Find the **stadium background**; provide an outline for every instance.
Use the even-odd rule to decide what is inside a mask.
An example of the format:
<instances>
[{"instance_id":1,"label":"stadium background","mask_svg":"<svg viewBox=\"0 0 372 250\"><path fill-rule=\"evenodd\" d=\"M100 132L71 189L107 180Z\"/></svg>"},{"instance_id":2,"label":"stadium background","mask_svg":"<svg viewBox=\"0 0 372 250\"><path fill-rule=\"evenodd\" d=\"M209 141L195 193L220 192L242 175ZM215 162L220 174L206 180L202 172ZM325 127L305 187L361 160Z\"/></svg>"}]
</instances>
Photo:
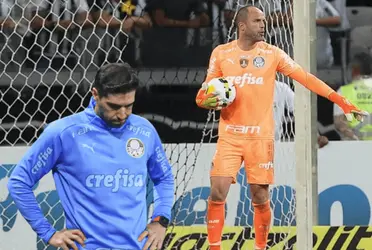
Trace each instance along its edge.
<instances>
[{"instance_id":1,"label":"stadium background","mask_svg":"<svg viewBox=\"0 0 372 250\"><path fill-rule=\"evenodd\" d=\"M202 139L202 132L209 113L196 107L194 100L197 91L204 78L210 53L216 45L226 40L226 30L221 19L224 1L206 1L206 7L211 18L210 27L187 31L188 46L181 51L176 47L174 52L182 55L169 66L162 56L144 59L140 49L147 47L143 44L141 32L134 31L126 35L114 29L98 30L93 36L93 53L85 53L89 31L81 33L83 39L76 37L76 30L72 32L40 30L30 35L19 30L15 32L3 28L0 37L0 53L1 59L0 86L1 90L0 109L1 124L0 135L0 145L4 147L9 146L29 146L42 131L44 125L64 116L80 111L87 106L90 96L89 89L97 69L103 62L126 61L138 70L144 88L138 93L134 112L142 115L152 121L164 143L170 145L176 144L178 149L189 148L190 152L197 152L197 146ZM342 239L336 242L344 231L356 238L370 237L369 227L355 227L351 225L360 225L364 226L370 222L369 206L372 195L364 190L360 191L352 188L336 184L327 185L331 191L338 187L338 193L347 192L361 203L360 218L351 216L345 212L343 220L348 222L349 228L328 227L316 229L316 236L323 240L322 246L327 246L331 240L334 247L343 245ZM4 185L14 166L14 162L1 161L0 180L2 196L0 200L0 219L2 227L0 231L0 239L5 239L19 218L16 208L5 190ZM58 229L63 228L64 220L55 190L51 190L37 194L37 199L45 213ZM339 136L333 129L332 111L333 107L331 103L323 98L318 98L317 102L319 129L321 134L325 135L331 140L339 140ZM341 65L317 72L318 76L335 89L345 83L342 78ZM205 241L205 235L197 228L186 235L188 240L197 237L203 240L193 247L200 250ZM248 208L240 208L244 215L243 222L233 224L241 226L251 226ZM290 118L288 123L283 125L288 139L292 139L295 131ZM289 204L283 204L277 216L280 220L280 212L293 206L294 199L281 197ZM280 243L280 229L275 229L272 235L272 242ZM115 12L118 18L125 18L127 9L119 7ZM191 225L194 217L181 216L182 225ZM37 249L52 249L36 238ZM278 192L279 196L293 193L284 186ZM231 228L231 232L235 231L234 240L238 243L239 228ZM324 217L322 225L330 225L331 218ZM295 242L293 231L286 241ZM356 246L354 241L348 238L349 247ZM331 152L340 152L340 147L332 148ZM135 2L128 1L125 5L134 6ZM207 190L198 190L202 197ZM241 249L235 243L232 249ZM151 203L151 194L148 198L149 208ZM182 234L178 238L178 245L182 240ZM295 225L293 218L288 225ZM345 200L341 204L347 204L351 201ZM173 249L177 249L176 244L172 243ZM358 187L358 180L352 182ZM56 45L60 45L57 54ZM151 50L146 56L152 56ZM208 142L215 142L215 137ZM2 247L0 242L0 249L9 250ZM336 194L331 192L327 197ZM239 179L242 184L245 179ZM203 224L200 220L196 224Z\"/></svg>"}]
</instances>

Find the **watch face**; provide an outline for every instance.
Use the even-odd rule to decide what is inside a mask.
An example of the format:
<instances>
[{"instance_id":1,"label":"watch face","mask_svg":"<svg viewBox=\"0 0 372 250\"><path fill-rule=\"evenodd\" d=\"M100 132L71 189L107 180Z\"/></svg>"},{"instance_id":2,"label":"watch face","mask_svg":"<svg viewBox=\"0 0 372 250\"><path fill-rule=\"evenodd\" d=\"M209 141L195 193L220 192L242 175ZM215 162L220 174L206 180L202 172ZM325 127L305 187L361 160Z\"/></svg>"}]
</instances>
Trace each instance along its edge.
<instances>
[{"instance_id":1,"label":"watch face","mask_svg":"<svg viewBox=\"0 0 372 250\"><path fill-rule=\"evenodd\" d=\"M159 217L157 221L163 226L166 227L169 225L169 221L166 217L160 216L160 219Z\"/></svg>"}]
</instances>

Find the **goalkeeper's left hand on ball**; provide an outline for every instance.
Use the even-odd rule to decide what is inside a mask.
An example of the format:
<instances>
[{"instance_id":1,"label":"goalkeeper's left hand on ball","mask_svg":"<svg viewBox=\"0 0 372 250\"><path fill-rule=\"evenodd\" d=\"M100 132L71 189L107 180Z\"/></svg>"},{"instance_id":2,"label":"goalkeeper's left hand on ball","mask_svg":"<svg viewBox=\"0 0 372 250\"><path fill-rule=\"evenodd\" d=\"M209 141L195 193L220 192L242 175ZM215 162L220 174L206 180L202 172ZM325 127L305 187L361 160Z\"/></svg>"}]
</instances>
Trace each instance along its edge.
<instances>
[{"instance_id":1,"label":"goalkeeper's left hand on ball","mask_svg":"<svg viewBox=\"0 0 372 250\"><path fill-rule=\"evenodd\" d=\"M206 93L208 92L208 88L207 83L203 83L201 88L198 92L197 96L196 97L196 103L199 107L207 109L214 109L219 110L227 106L227 103L220 98L218 94L211 92L213 93Z\"/></svg>"}]
</instances>

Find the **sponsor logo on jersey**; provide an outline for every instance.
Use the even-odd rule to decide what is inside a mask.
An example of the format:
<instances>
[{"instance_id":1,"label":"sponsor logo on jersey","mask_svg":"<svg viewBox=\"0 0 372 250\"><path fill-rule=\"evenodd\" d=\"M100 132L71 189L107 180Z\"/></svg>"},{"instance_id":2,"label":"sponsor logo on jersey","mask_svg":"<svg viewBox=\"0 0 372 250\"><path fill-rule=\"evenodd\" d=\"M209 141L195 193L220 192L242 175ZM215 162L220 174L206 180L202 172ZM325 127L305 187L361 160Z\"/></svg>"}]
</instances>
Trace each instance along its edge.
<instances>
[{"instance_id":1,"label":"sponsor logo on jersey","mask_svg":"<svg viewBox=\"0 0 372 250\"><path fill-rule=\"evenodd\" d=\"M33 167L31 171L32 171L33 174L36 174L41 168L46 166L47 161L51 154L52 154L53 150L52 148L48 147L42 152L38 155L38 160Z\"/></svg>"},{"instance_id":2,"label":"sponsor logo on jersey","mask_svg":"<svg viewBox=\"0 0 372 250\"><path fill-rule=\"evenodd\" d=\"M159 163L163 172L167 172L168 168L168 162L167 158L164 153L162 149L161 150L161 146L159 146L155 148L156 156L156 162Z\"/></svg>"},{"instance_id":3,"label":"sponsor logo on jersey","mask_svg":"<svg viewBox=\"0 0 372 250\"><path fill-rule=\"evenodd\" d=\"M85 134L89 132L90 131L92 131L92 127L88 126L82 126L84 127L80 127L77 131L73 131L72 133L72 137L75 138L76 136L80 136Z\"/></svg>"},{"instance_id":4,"label":"sponsor logo on jersey","mask_svg":"<svg viewBox=\"0 0 372 250\"><path fill-rule=\"evenodd\" d=\"M262 85L263 83L263 77L257 77L253 75L250 73L245 73L241 76L230 76L224 77L229 81L240 87L242 87L245 85Z\"/></svg>"},{"instance_id":5,"label":"sponsor logo on jersey","mask_svg":"<svg viewBox=\"0 0 372 250\"><path fill-rule=\"evenodd\" d=\"M260 132L260 126L253 126L235 125L231 125L227 124L225 128L225 131L229 131L234 133L243 134L259 134Z\"/></svg>"},{"instance_id":6,"label":"sponsor logo on jersey","mask_svg":"<svg viewBox=\"0 0 372 250\"><path fill-rule=\"evenodd\" d=\"M273 162L269 162L265 163L261 163L259 164L259 168L265 169L268 170L274 168Z\"/></svg>"},{"instance_id":7,"label":"sponsor logo on jersey","mask_svg":"<svg viewBox=\"0 0 372 250\"><path fill-rule=\"evenodd\" d=\"M229 53L235 51L236 49L237 48L233 47L231 48L230 48L222 50L221 51L225 53Z\"/></svg>"},{"instance_id":8,"label":"sponsor logo on jersey","mask_svg":"<svg viewBox=\"0 0 372 250\"><path fill-rule=\"evenodd\" d=\"M118 169L114 175L110 174L92 174L87 176L85 181L88 188L99 188L103 187L110 188L112 192L117 192L120 187L143 187L145 184L145 178L143 174L136 174L132 173L127 169Z\"/></svg>"},{"instance_id":9,"label":"sponsor logo on jersey","mask_svg":"<svg viewBox=\"0 0 372 250\"><path fill-rule=\"evenodd\" d=\"M95 153L94 147L96 143L91 143L93 144L89 145L85 143L84 143L80 145L82 146L82 147L87 149L91 151L93 153Z\"/></svg>"},{"instance_id":10,"label":"sponsor logo on jersey","mask_svg":"<svg viewBox=\"0 0 372 250\"><path fill-rule=\"evenodd\" d=\"M273 50L267 50L259 48L258 51L262 53L269 54L273 54Z\"/></svg>"},{"instance_id":11,"label":"sponsor logo on jersey","mask_svg":"<svg viewBox=\"0 0 372 250\"><path fill-rule=\"evenodd\" d=\"M141 127L134 126L130 124L126 126L126 129L134 133L134 135L144 135L142 136L150 137L150 131L145 129Z\"/></svg>"},{"instance_id":12,"label":"sponsor logo on jersey","mask_svg":"<svg viewBox=\"0 0 372 250\"><path fill-rule=\"evenodd\" d=\"M217 59L216 57L212 57L210 60L209 64L208 73L214 73L216 69L215 70L215 66Z\"/></svg>"},{"instance_id":13,"label":"sponsor logo on jersey","mask_svg":"<svg viewBox=\"0 0 372 250\"><path fill-rule=\"evenodd\" d=\"M293 69L297 67L297 65L294 61L289 55L284 52L281 52L281 56L285 63L285 65L287 65L291 68Z\"/></svg>"},{"instance_id":14,"label":"sponsor logo on jersey","mask_svg":"<svg viewBox=\"0 0 372 250\"><path fill-rule=\"evenodd\" d=\"M144 154L144 145L142 141L140 139L136 138L130 138L127 142L126 146L126 150L129 155L135 158L139 158L143 156Z\"/></svg>"}]
</instances>

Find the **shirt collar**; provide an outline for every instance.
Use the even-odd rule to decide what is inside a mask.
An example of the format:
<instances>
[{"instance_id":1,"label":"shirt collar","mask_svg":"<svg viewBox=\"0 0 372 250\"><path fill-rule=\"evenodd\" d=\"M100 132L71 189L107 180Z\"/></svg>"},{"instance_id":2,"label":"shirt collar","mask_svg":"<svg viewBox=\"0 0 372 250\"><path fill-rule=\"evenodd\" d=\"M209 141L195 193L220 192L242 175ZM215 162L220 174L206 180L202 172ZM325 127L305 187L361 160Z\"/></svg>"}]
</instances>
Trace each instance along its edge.
<instances>
[{"instance_id":1,"label":"shirt collar","mask_svg":"<svg viewBox=\"0 0 372 250\"><path fill-rule=\"evenodd\" d=\"M95 125L99 127L115 133L123 132L126 128L131 122L131 119L132 115L129 116L126 121L122 126L118 128L114 127L110 127L102 118L97 115L94 109L96 105L96 102L92 96L91 98L88 106L84 111L87 117L91 124Z\"/></svg>"}]
</instances>

